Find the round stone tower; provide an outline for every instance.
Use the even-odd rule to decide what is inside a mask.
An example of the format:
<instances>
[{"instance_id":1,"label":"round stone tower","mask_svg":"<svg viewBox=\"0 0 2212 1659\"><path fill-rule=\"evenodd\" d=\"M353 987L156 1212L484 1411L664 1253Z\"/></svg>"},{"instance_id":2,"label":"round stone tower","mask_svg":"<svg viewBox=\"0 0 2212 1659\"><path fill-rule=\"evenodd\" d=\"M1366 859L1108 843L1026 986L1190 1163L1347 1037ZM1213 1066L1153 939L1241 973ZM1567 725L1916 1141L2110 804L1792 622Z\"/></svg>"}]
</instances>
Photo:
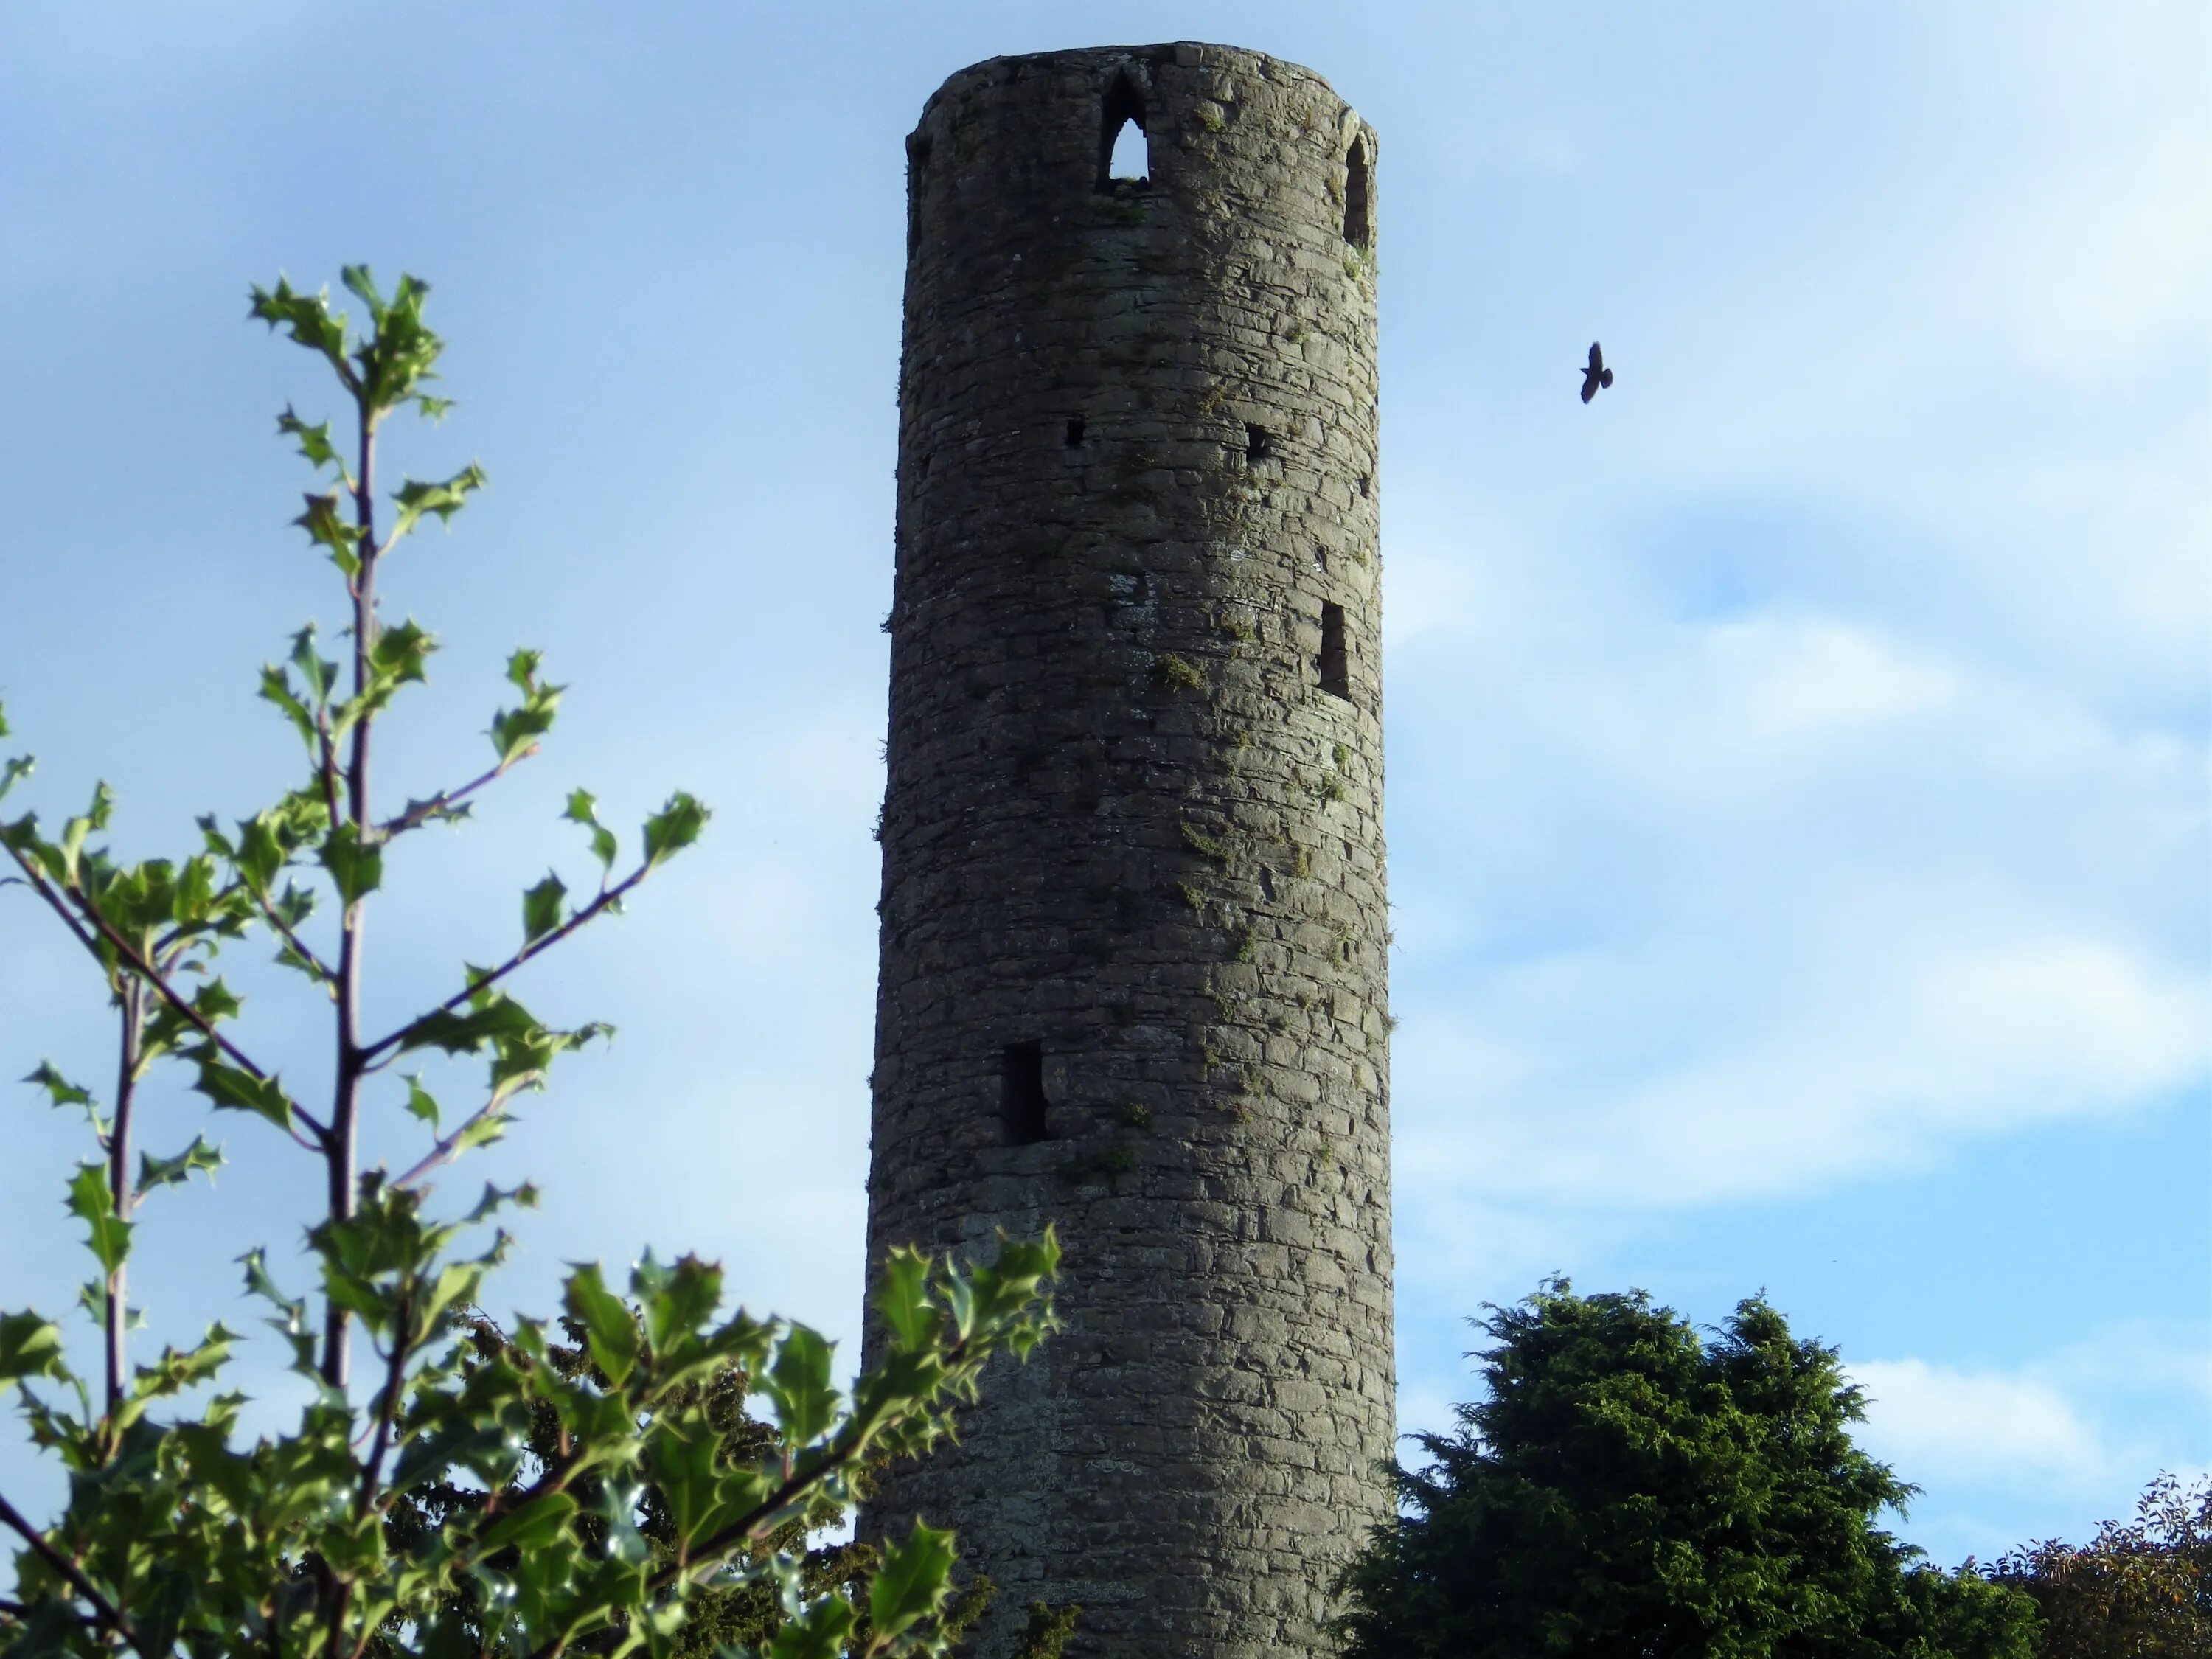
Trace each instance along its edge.
<instances>
[{"instance_id":1,"label":"round stone tower","mask_svg":"<svg viewBox=\"0 0 2212 1659\"><path fill-rule=\"evenodd\" d=\"M1034 1600L1084 1607L1072 1654L1146 1659L1325 1652L1330 1576L1391 1507L1379 1469L1394 1442L1380 668L1374 133L1312 72L1251 52L1188 43L992 59L947 80L912 133L889 740L870 1206L870 1261L902 1242L971 1255L1055 1222L1065 1246L1060 1335L991 1376L956 1446L890 1474L862 1520L867 1534L902 1532L912 1516L957 1528L965 1564L1000 1587L975 1651L1001 1659Z\"/></svg>"}]
</instances>

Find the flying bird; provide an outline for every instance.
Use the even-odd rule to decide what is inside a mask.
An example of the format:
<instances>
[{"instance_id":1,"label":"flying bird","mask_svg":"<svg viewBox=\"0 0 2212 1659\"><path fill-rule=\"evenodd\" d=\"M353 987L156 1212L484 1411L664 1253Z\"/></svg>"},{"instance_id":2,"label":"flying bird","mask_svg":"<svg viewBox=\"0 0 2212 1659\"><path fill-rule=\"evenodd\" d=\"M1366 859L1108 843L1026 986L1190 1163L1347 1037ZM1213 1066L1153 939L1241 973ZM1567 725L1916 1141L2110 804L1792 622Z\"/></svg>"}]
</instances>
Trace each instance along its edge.
<instances>
[{"instance_id":1,"label":"flying bird","mask_svg":"<svg viewBox=\"0 0 2212 1659\"><path fill-rule=\"evenodd\" d=\"M1613 371L1605 365L1600 344L1594 341L1590 347L1587 366L1583 370L1584 378L1581 391L1581 400L1587 405L1601 387L1610 387L1613 383Z\"/></svg>"}]
</instances>

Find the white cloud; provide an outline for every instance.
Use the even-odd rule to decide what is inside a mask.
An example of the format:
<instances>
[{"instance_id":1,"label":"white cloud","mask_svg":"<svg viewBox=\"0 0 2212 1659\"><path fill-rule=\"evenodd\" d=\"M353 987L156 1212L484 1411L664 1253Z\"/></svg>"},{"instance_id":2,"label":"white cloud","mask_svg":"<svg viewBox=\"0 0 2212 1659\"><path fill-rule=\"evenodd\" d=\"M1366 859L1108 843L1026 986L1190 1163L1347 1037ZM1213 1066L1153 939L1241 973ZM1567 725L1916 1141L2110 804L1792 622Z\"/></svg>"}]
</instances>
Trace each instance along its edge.
<instances>
[{"instance_id":1,"label":"white cloud","mask_svg":"<svg viewBox=\"0 0 2212 1659\"><path fill-rule=\"evenodd\" d=\"M1849 1370L1868 1395L1868 1420L1859 1437L1870 1451L1919 1480L1998 1478L2083 1484L2110 1474L2113 1460L2100 1432L2078 1404L2051 1383L2030 1375L1997 1370L1969 1371L1914 1358L1855 1362Z\"/></svg>"}]
</instances>

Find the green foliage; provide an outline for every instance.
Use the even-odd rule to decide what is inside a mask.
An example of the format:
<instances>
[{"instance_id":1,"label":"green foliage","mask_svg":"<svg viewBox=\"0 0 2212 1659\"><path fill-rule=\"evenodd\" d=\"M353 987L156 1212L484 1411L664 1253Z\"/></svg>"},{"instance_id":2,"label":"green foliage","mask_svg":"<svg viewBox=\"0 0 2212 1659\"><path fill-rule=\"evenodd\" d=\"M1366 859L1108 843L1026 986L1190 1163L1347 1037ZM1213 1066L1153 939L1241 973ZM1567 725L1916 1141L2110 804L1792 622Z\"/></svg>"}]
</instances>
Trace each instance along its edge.
<instances>
[{"instance_id":1,"label":"green foliage","mask_svg":"<svg viewBox=\"0 0 2212 1659\"><path fill-rule=\"evenodd\" d=\"M1059 1256L1050 1232L972 1265L895 1253L874 1295L887 1340L880 1362L841 1392L829 1343L809 1328L727 1310L720 1269L695 1259L639 1262L618 1290L592 1265L569 1273L557 1340L538 1321L498 1331L475 1305L509 1245L499 1220L536 1193L487 1188L473 1207L435 1206L430 1181L447 1164L504 1133L512 1097L606 1027L542 1023L503 981L603 915L703 834L708 810L680 791L645 819L628 870L590 793L575 790L563 816L586 827L599 878L581 903L556 872L524 890L522 943L380 1036L362 1030L362 926L385 886L386 848L425 824L467 817L478 793L540 748L562 697L530 649L508 662L518 703L494 716L492 766L385 817L372 810L368 758L370 730L401 690L422 682L434 641L416 623L382 623L376 582L396 544L425 515L449 522L485 481L473 463L439 482L402 481L388 532L378 532L374 434L404 404L434 420L449 405L427 392L442 344L422 321L427 285L404 276L387 300L363 266L342 273L372 323L357 337L324 293L255 289L252 313L321 357L354 405L351 451L288 408L276 426L333 489L309 493L300 522L344 580L346 659L322 659L310 623L258 686L302 741L306 775L228 831L210 814L189 858L118 865L101 844L114 805L106 786L51 839L30 813L0 821L0 842L26 887L83 946L118 1016L117 1097L104 1103L47 1062L27 1077L52 1106L82 1113L100 1154L72 1176L64 1198L95 1269L82 1300L99 1328L102 1376L75 1373L58 1322L30 1310L0 1310L0 1374L69 1489L65 1509L44 1527L0 1496L0 1522L19 1540L14 1595L0 1601L0 1655L292 1656L337 1659L595 1654L921 1656L945 1653L980 1607L983 1585L952 1595L953 1540L924 1527L884 1548L806 1549L809 1535L843 1519L874 1466L932 1449L994 1357L1024 1356L1053 1324L1045 1295ZM244 1395L224 1385L240 1338L223 1327L133 1368L127 1276L144 1198L215 1172L222 1153L202 1134L171 1154L137 1147L137 1085L165 1060L216 1109L246 1114L298 1145L325 1211L289 1265L249 1250L244 1280L309 1400L294 1431L248 1442L238 1430ZM237 1039L241 1001L211 969L222 950L251 935L267 937L334 1024L337 1061L326 1103L291 1090ZM403 1174L356 1167L361 1115L386 1101L422 1125L430 1144ZM486 1060L480 1091L452 1127L419 1075L389 1073L401 1055L429 1048ZM0 769L0 796L33 772L21 757Z\"/></svg>"},{"instance_id":2,"label":"green foliage","mask_svg":"<svg viewBox=\"0 0 2212 1659\"><path fill-rule=\"evenodd\" d=\"M1368 1551L1340 1577L1349 1658L1685 1654L1746 1659L1833 1655L1838 1659L2027 1659L2033 1652L2032 1607L1968 1569L1954 1577L1912 1566L1913 1553L1874 1523L1913 1492L1850 1442L1863 1405L1831 1348L1792 1337L1781 1314L1758 1298L1744 1302L1712 1340L1641 1293L1581 1297L1559 1279L1481 1323L1495 1344L1482 1356L1486 1396L1461 1408L1455 1433L1419 1437L1429 1467L1395 1472L1404 1514L1375 1531Z\"/></svg>"},{"instance_id":3,"label":"green foliage","mask_svg":"<svg viewBox=\"0 0 2212 1659\"><path fill-rule=\"evenodd\" d=\"M2076 1548L2055 1539L2032 1544L2002 1556L1992 1570L1996 1582L2031 1596L2045 1620L2043 1659L2197 1659L2212 1651L2212 1479L2185 1486L2170 1474L2160 1474L2146 1487L2131 1522L2106 1521L2088 1544Z\"/></svg>"}]
</instances>

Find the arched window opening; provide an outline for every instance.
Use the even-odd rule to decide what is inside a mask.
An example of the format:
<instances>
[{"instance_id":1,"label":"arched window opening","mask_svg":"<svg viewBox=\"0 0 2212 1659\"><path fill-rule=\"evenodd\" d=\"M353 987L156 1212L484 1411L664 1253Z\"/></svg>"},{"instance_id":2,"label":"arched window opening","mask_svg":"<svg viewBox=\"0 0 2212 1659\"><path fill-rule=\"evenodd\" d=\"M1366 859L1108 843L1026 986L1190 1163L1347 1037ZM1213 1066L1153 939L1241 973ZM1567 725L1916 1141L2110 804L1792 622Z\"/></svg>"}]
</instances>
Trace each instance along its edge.
<instances>
[{"instance_id":1,"label":"arched window opening","mask_svg":"<svg viewBox=\"0 0 2212 1659\"><path fill-rule=\"evenodd\" d=\"M1103 102L1097 189L1102 194L1150 188L1149 149L1142 101L1126 75L1117 76Z\"/></svg>"},{"instance_id":2,"label":"arched window opening","mask_svg":"<svg viewBox=\"0 0 2212 1659\"><path fill-rule=\"evenodd\" d=\"M1031 1145L1052 1137L1047 1121L1048 1103L1044 1087L1042 1043L1036 1040L1006 1044L1002 1053L1002 1122L1004 1143L1012 1146Z\"/></svg>"},{"instance_id":3,"label":"arched window opening","mask_svg":"<svg viewBox=\"0 0 2212 1659\"><path fill-rule=\"evenodd\" d=\"M1347 155L1343 234L1346 242L1364 251L1370 246L1373 232L1371 206L1372 182L1372 156L1364 135L1355 138Z\"/></svg>"}]
</instances>

